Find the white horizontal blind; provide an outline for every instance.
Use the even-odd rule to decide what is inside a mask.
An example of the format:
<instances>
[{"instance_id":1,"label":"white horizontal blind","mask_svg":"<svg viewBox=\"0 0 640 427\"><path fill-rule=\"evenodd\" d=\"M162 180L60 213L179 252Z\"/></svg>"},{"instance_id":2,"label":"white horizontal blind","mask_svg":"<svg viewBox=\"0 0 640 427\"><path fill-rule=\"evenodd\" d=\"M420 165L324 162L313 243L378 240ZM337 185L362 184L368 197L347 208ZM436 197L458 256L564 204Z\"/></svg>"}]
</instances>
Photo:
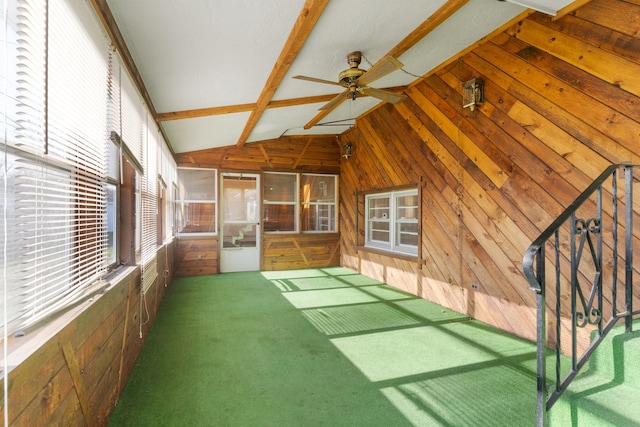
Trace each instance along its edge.
<instances>
[{"instance_id":1,"label":"white horizontal blind","mask_svg":"<svg viewBox=\"0 0 640 427\"><path fill-rule=\"evenodd\" d=\"M12 154L11 147L19 147L30 152L42 154L45 150L45 98L46 64L45 50L46 42L46 5L44 0L15 0L5 2L6 12L0 18L3 30L2 55L0 59L1 89L4 97L1 103L2 113L0 140L1 157L0 164L0 187L2 226L0 230L0 237L4 244L0 253L3 275L3 288L0 294L0 312L9 329L5 328L5 333L15 330L21 313L24 309L21 303L22 291L18 278L22 278L21 263L25 251L23 237L17 228L20 207L16 203L16 194L20 191L16 176L20 173L16 155Z\"/></svg>"},{"instance_id":2,"label":"white horizontal blind","mask_svg":"<svg viewBox=\"0 0 640 427\"><path fill-rule=\"evenodd\" d=\"M143 275L142 276L143 280L142 287L145 292L151 285L157 276L157 262L156 257L157 245L157 161L159 144L158 131L151 117L147 115L146 130L143 154L145 169L144 177L142 181L141 195L142 201L142 232L141 251Z\"/></svg>"},{"instance_id":3,"label":"white horizontal blind","mask_svg":"<svg viewBox=\"0 0 640 427\"><path fill-rule=\"evenodd\" d=\"M163 139L161 146L161 156L159 156L159 169L158 173L164 183L166 189L163 202L165 205L165 216L163 225L165 228L165 240L171 239L173 235L174 195L174 191L173 189L177 182L177 166L170 149Z\"/></svg>"},{"instance_id":4,"label":"white horizontal blind","mask_svg":"<svg viewBox=\"0 0 640 427\"><path fill-rule=\"evenodd\" d=\"M143 158L143 138L144 124L146 120L142 99L138 93L131 78L120 62L119 78L120 88L120 136L135 158L140 164L144 165Z\"/></svg>"},{"instance_id":5,"label":"white horizontal blind","mask_svg":"<svg viewBox=\"0 0 640 427\"><path fill-rule=\"evenodd\" d=\"M107 126L109 131L115 131L122 138L121 119L121 70L120 59L117 53L112 49L109 54L108 94L108 107Z\"/></svg>"},{"instance_id":6,"label":"white horizontal blind","mask_svg":"<svg viewBox=\"0 0 640 427\"><path fill-rule=\"evenodd\" d=\"M7 112L9 119L7 123L8 139L7 143L31 151L41 153L45 151L46 121L46 95L46 0L18 0L8 3L8 19L11 24L7 33L7 46L9 50L7 54Z\"/></svg>"},{"instance_id":7,"label":"white horizontal blind","mask_svg":"<svg viewBox=\"0 0 640 427\"><path fill-rule=\"evenodd\" d=\"M81 0L49 0L47 82L47 154L38 159L17 156L15 182L16 232L21 270L15 280L21 287L19 328L23 328L41 320L92 291L92 287L105 272L106 220L106 196L103 184L106 171L106 128L108 89L108 44L87 4Z\"/></svg>"},{"instance_id":8,"label":"white horizontal blind","mask_svg":"<svg viewBox=\"0 0 640 427\"><path fill-rule=\"evenodd\" d=\"M143 266L155 256L157 249L157 177L157 160L159 144L158 131L150 116L147 121L147 129L144 149L145 167L144 178L142 182L142 245L141 249Z\"/></svg>"}]
</instances>

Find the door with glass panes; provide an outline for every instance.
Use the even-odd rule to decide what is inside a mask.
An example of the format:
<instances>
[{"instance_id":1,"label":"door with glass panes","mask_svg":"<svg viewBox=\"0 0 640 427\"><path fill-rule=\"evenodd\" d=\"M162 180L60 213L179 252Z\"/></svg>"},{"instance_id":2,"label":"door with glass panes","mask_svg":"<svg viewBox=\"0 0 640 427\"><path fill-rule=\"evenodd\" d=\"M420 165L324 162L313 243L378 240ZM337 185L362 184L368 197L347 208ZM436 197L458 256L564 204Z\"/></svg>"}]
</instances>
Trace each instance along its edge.
<instances>
[{"instance_id":1,"label":"door with glass panes","mask_svg":"<svg viewBox=\"0 0 640 427\"><path fill-rule=\"evenodd\" d=\"M261 177L257 174L223 173L221 177L221 207L222 211L221 230L220 272L255 271L260 270L260 246L259 217L260 213L259 198L259 181Z\"/></svg>"}]
</instances>

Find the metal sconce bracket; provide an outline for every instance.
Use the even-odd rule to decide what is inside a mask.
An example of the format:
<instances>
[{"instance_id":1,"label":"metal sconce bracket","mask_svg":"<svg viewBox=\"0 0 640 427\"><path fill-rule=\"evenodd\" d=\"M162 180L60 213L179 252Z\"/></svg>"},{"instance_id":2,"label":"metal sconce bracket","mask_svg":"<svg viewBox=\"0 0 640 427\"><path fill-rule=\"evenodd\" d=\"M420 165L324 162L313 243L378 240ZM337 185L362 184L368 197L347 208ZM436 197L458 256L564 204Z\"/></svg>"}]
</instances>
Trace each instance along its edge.
<instances>
[{"instance_id":1,"label":"metal sconce bracket","mask_svg":"<svg viewBox=\"0 0 640 427\"><path fill-rule=\"evenodd\" d=\"M345 143L343 146L342 157L346 158L344 159L349 159L352 155L352 144L350 143Z\"/></svg>"},{"instance_id":2,"label":"metal sconce bracket","mask_svg":"<svg viewBox=\"0 0 640 427\"><path fill-rule=\"evenodd\" d=\"M484 95L483 91L484 87L482 80L478 78L473 78L464 83L463 88L463 108L468 108L472 111L474 111L476 106L483 103Z\"/></svg>"}]
</instances>

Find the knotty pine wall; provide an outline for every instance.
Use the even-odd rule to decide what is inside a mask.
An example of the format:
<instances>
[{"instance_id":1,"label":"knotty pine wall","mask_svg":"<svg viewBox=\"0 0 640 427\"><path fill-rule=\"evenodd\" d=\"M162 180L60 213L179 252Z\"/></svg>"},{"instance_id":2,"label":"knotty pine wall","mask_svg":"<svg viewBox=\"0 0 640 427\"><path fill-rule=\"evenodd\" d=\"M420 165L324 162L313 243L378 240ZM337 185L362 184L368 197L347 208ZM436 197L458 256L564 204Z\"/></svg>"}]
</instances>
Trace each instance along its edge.
<instances>
[{"instance_id":1,"label":"knotty pine wall","mask_svg":"<svg viewBox=\"0 0 640 427\"><path fill-rule=\"evenodd\" d=\"M284 136L278 139L249 143L241 147L231 146L177 154L176 160L179 167L201 167L216 168L220 171L251 172L272 171L338 174L340 170L340 147L335 136ZM340 265L339 233L322 234L262 234L262 245L261 266L262 270L280 270L302 268L314 268ZM188 276L214 274L219 273L219 244L218 237L212 238L178 238L175 254L176 276Z\"/></svg>"},{"instance_id":2,"label":"knotty pine wall","mask_svg":"<svg viewBox=\"0 0 640 427\"><path fill-rule=\"evenodd\" d=\"M140 268L130 268L127 273L119 276L117 282L106 293L96 296L94 302L81 303L80 307L86 307L76 318L57 331L47 332L58 322L65 322L65 316L53 322L42 331L34 333L23 346L19 340L28 338L16 338L11 345L22 345L11 354L13 358L17 353L29 354L24 361L9 373L8 394L8 418L10 426L106 426L109 415L115 406L137 359L172 277L173 244L169 244L158 250L158 277L148 290L145 297L141 297ZM0 401L0 417L4 417L4 402ZM31 353L30 345L37 348ZM33 340L38 341L43 345L34 344Z\"/></svg>"},{"instance_id":3,"label":"knotty pine wall","mask_svg":"<svg viewBox=\"0 0 640 427\"><path fill-rule=\"evenodd\" d=\"M358 120L356 128L341 136L340 143L353 143L353 157L342 161L340 187L341 260L343 265L526 338L535 339L535 293L529 290L522 272L522 256L531 242L611 163L640 162L640 34L640 1L594 0L572 14L555 21L537 12L406 91L408 100L394 106L387 104ZM363 248L363 192L411 184L419 186L421 198L421 245L419 259L400 258ZM461 108L461 84L474 76L484 79L485 103L474 112Z\"/></svg>"}]
</instances>

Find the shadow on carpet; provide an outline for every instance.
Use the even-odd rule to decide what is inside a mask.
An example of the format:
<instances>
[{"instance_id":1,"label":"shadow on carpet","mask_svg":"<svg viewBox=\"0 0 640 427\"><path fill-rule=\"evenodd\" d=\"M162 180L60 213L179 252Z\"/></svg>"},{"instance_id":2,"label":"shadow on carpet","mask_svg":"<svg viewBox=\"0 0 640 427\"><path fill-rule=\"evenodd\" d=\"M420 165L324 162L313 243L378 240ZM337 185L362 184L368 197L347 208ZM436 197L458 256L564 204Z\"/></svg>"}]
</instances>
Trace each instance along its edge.
<instances>
[{"instance_id":1,"label":"shadow on carpet","mask_svg":"<svg viewBox=\"0 0 640 427\"><path fill-rule=\"evenodd\" d=\"M341 267L292 271L237 273L174 279L119 402L111 416L109 426L493 426L535 426L536 383L535 345Z\"/></svg>"}]
</instances>

